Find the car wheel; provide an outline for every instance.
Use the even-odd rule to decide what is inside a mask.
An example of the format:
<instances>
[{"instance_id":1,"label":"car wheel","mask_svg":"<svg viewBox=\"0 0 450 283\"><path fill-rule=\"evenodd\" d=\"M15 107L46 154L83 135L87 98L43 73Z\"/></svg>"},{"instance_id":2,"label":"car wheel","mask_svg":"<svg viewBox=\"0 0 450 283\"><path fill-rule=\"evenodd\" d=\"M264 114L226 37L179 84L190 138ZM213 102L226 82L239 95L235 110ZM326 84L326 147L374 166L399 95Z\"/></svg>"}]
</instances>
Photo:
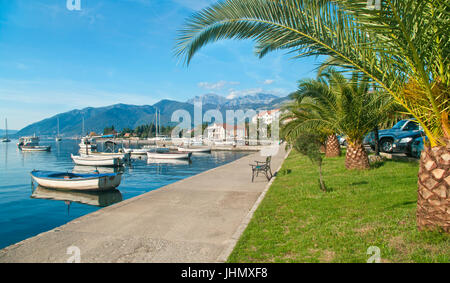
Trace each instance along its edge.
<instances>
[{"instance_id":1,"label":"car wheel","mask_svg":"<svg viewBox=\"0 0 450 283\"><path fill-rule=\"evenodd\" d=\"M393 152L393 140L391 139L384 139L380 141L380 148L382 152L391 153Z\"/></svg>"}]
</instances>

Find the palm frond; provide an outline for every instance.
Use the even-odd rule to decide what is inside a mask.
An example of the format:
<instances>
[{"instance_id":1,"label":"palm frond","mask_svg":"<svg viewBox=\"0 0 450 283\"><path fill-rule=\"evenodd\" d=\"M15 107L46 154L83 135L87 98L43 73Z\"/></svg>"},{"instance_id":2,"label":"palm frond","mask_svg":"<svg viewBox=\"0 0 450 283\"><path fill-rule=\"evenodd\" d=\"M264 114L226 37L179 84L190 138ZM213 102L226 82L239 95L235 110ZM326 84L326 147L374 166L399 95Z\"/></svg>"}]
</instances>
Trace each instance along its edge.
<instances>
[{"instance_id":1,"label":"palm frond","mask_svg":"<svg viewBox=\"0 0 450 283\"><path fill-rule=\"evenodd\" d=\"M309 56L328 55L334 58L329 63L361 73L385 92L395 98L397 102L422 125L433 146L446 143L443 139L445 134L444 129L448 128L450 73L449 43L450 25L450 6L446 0L381 0L381 10L369 9L367 0L225 0L217 3L193 15L180 32L174 53L189 64L195 53L207 44L224 39L253 39L256 44L256 54L261 57L274 50L286 50L297 58ZM405 88L409 82L415 84L418 91L413 98Z\"/></svg>"}]
</instances>

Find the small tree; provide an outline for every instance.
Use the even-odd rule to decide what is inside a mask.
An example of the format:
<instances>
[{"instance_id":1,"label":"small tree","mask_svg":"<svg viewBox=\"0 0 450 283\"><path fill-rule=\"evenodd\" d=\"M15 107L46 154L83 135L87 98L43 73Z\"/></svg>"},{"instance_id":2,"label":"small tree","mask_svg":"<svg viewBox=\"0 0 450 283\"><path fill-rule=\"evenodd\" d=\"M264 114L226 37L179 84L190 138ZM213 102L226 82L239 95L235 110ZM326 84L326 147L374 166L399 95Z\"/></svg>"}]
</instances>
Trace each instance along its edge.
<instances>
[{"instance_id":1,"label":"small tree","mask_svg":"<svg viewBox=\"0 0 450 283\"><path fill-rule=\"evenodd\" d=\"M313 163L318 165L319 173L319 179L320 189L325 192L327 192L327 189L323 180L322 167L323 162L323 158L321 153L320 148L323 143L324 138L320 134L312 133L301 133L294 144L294 148L300 153L308 157Z\"/></svg>"}]
</instances>

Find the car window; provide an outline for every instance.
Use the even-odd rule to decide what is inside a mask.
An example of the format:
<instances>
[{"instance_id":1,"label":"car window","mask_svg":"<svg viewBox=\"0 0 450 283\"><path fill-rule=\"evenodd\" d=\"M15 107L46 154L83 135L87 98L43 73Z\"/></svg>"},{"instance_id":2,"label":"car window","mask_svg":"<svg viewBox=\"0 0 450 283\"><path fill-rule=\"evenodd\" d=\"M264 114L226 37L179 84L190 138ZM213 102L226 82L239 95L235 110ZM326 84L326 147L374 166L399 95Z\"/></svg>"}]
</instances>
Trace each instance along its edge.
<instances>
[{"instance_id":1,"label":"car window","mask_svg":"<svg viewBox=\"0 0 450 283\"><path fill-rule=\"evenodd\" d=\"M408 120L401 120L403 121L399 121L392 129L401 129L407 121Z\"/></svg>"},{"instance_id":2,"label":"car window","mask_svg":"<svg viewBox=\"0 0 450 283\"><path fill-rule=\"evenodd\" d=\"M419 125L418 123L413 121L409 121L409 123L405 126L403 130L406 131L414 131L419 130Z\"/></svg>"}]
</instances>

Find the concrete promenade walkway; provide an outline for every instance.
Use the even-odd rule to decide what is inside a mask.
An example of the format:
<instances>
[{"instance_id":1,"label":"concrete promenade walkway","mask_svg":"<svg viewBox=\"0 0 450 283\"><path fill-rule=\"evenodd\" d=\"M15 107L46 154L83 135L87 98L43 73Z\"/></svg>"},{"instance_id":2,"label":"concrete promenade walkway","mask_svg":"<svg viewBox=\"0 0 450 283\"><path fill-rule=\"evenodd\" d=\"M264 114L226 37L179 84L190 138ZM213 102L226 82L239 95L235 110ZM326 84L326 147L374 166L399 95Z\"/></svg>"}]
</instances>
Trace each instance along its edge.
<instances>
[{"instance_id":1,"label":"concrete promenade walkway","mask_svg":"<svg viewBox=\"0 0 450 283\"><path fill-rule=\"evenodd\" d=\"M255 153L233 162L134 198L100 210L45 233L0 250L0 262L67 262L72 255L67 253L70 246L79 247L81 262L220 262L225 260L232 248L234 242L247 223L249 213L268 185L267 178L260 176L251 183L251 169L249 164L256 160L265 160L259 153ZM286 155L283 145L272 161L272 168L275 172L281 165Z\"/></svg>"}]
</instances>

